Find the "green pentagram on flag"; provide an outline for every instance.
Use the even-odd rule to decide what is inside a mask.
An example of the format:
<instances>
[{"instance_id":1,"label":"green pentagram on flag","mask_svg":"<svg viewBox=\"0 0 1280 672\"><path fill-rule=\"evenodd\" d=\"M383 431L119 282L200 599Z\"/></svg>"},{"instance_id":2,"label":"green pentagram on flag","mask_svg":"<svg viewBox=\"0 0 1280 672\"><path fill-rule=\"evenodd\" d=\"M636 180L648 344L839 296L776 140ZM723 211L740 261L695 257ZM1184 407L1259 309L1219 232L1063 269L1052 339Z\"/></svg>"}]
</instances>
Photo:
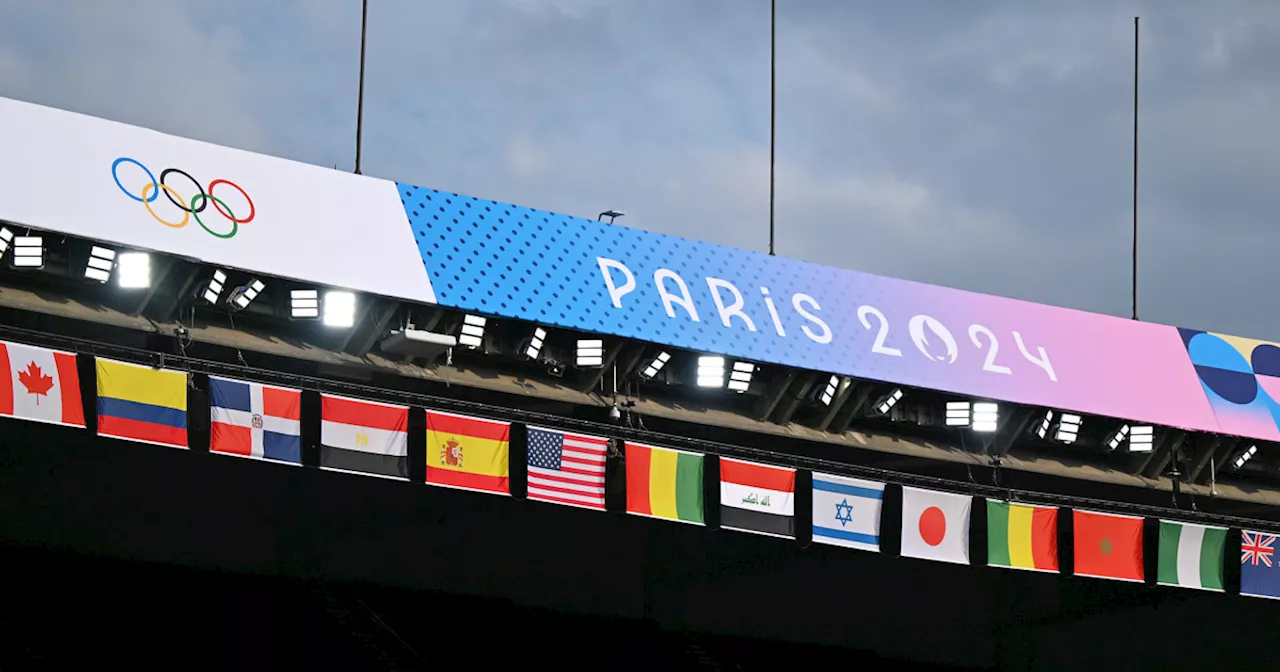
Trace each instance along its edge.
<instances>
[{"instance_id":1,"label":"green pentagram on flag","mask_svg":"<svg viewBox=\"0 0 1280 672\"><path fill-rule=\"evenodd\" d=\"M1101 553L1105 555L1109 555L1113 546L1109 539L1105 538L1099 543L1101 549Z\"/></svg>"}]
</instances>

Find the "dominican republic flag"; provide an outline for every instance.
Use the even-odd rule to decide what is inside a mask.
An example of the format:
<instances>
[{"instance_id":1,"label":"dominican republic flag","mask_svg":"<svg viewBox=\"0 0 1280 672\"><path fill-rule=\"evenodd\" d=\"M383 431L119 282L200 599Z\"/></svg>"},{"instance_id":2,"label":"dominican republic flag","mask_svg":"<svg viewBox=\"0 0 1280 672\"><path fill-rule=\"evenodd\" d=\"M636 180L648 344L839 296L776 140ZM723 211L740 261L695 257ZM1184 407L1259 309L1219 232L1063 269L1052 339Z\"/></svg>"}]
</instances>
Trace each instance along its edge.
<instances>
[{"instance_id":1,"label":"dominican republic flag","mask_svg":"<svg viewBox=\"0 0 1280 672\"><path fill-rule=\"evenodd\" d=\"M299 391L254 383L218 378L210 376L211 415L211 452L276 461L300 465L300 407L301 395Z\"/></svg>"},{"instance_id":2,"label":"dominican republic flag","mask_svg":"<svg viewBox=\"0 0 1280 672\"><path fill-rule=\"evenodd\" d=\"M919 558L961 564L970 564L969 545L969 533L972 504L972 496L913 488L903 486L902 513L901 556Z\"/></svg>"},{"instance_id":3,"label":"dominican republic flag","mask_svg":"<svg viewBox=\"0 0 1280 672\"><path fill-rule=\"evenodd\" d=\"M720 462L721 500L721 528L789 538L795 537L794 494L796 470L730 459L721 457Z\"/></svg>"},{"instance_id":4,"label":"dominican republic flag","mask_svg":"<svg viewBox=\"0 0 1280 672\"><path fill-rule=\"evenodd\" d=\"M30 346L0 342L0 372L7 374L7 382L0 381L0 415L55 424L84 427L85 422L75 355Z\"/></svg>"}]
</instances>

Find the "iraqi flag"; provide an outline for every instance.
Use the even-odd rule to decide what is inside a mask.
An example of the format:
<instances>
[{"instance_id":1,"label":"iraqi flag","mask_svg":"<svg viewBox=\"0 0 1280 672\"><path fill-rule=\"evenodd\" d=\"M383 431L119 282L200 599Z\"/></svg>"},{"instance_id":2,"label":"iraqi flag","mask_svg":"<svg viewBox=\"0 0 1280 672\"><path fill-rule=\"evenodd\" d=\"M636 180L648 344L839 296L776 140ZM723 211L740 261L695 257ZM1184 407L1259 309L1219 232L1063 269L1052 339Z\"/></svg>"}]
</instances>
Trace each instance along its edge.
<instances>
[{"instance_id":1,"label":"iraqi flag","mask_svg":"<svg viewBox=\"0 0 1280 672\"><path fill-rule=\"evenodd\" d=\"M720 462L721 500L721 528L789 538L795 538L794 500L795 470L735 460L721 457Z\"/></svg>"},{"instance_id":2,"label":"iraqi flag","mask_svg":"<svg viewBox=\"0 0 1280 672\"><path fill-rule=\"evenodd\" d=\"M300 391L259 384L219 378L210 376L211 432L210 452L269 460L301 465L300 438Z\"/></svg>"},{"instance_id":3,"label":"iraqi flag","mask_svg":"<svg viewBox=\"0 0 1280 672\"><path fill-rule=\"evenodd\" d=\"M321 469L362 474L404 480L408 480L407 459L407 438L408 408L376 402L351 399L329 395L322 395L321 452Z\"/></svg>"},{"instance_id":4,"label":"iraqi flag","mask_svg":"<svg viewBox=\"0 0 1280 672\"><path fill-rule=\"evenodd\" d=\"M0 371L7 372L7 382L0 383L0 415L55 424L85 427L85 423L75 355L31 346L0 342Z\"/></svg>"},{"instance_id":5,"label":"iraqi flag","mask_svg":"<svg viewBox=\"0 0 1280 672\"><path fill-rule=\"evenodd\" d=\"M969 548L969 533L972 504L972 496L913 488L903 486L901 556L970 565Z\"/></svg>"}]
</instances>

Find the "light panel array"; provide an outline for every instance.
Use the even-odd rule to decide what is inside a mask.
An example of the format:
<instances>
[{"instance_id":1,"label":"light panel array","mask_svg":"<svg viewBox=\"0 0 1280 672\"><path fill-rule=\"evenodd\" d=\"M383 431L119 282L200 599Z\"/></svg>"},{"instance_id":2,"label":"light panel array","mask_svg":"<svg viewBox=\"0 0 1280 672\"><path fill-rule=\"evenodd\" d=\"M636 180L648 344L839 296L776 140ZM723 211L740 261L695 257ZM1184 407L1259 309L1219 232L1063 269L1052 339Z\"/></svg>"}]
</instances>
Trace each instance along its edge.
<instances>
[{"instance_id":1,"label":"light panel array","mask_svg":"<svg viewBox=\"0 0 1280 672\"><path fill-rule=\"evenodd\" d=\"M530 360L537 360L543 346L547 333L544 329L537 327L534 332L526 349L525 354Z\"/></svg>"},{"instance_id":2,"label":"light panel array","mask_svg":"<svg viewBox=\"0 0 1280 672\"><path fill-rule=\"evenodd\" d=\"M232 291L228 300L231 305L237 310L242 310L248 307L252 302L265 288L265 283L255 278L248 284L237 288Z\"/></svg>"},{"instance_id":3,"label":"light panel array","mask_svg":"<svg viewBox=\"0 0 1280 672\"><path fill-rule=\"evenodd\" d=\"M43 261L44 257L43 240L42 236L19 236L14 238L13 256L11 262L15 268L38 269L43 267Z\"/></svg>"},{"instance_id":4,"label":"light panel array","mask_svg":"<svg viewBox=\"0 0 1280 672\"><path fill-rule=\"evenodd\" d=\"M971 402L963 401L946 402L945 419L945 425L955 427L968 427L971 422Z\"/></svg>"},{"instance_id":5,"label":"light panel array","mask_svg":"<svg viewBox=\"0 0 1280 672\"><path fill-rule=\"evenodd\" d=\"M831 375L819 398L820 403L824 406L830 406L838 389L839 379L838 375Z\"/></svg>"},{"instance_id":6,"label":"light panel array","mask_svg":"<svg viewBox=\"0 0 1280 672\"><path fill-rule=\"evenodd\" d=\"M150 255L142 252L126 252L118 255L116 260L117 264L116 272L117 283L121 288L130 289L140 289L149 287L151 283L151 276Z\"/></svg>"},{"instance_id":7,"label":"light panel array","mask_svg":"<svg viewBox=\"0 0 1280 672\"><path fill-rule=\"evenodd\" d=\"M459 344L463 347L471 349L477 349L482 346L485 327L487 322L486 318L474 315L466 315L463 320L458 339Z\"/></svg>"},{"instance_id":8,"label":"light panel array","mask_svg":"<svg viewBox=\"0 0 1280 672\"><path fill-rule=\"evenodd\" d=\"M13 232L8 227L0 227L0 258L3 258L3 256L12 243L14 236Z\"/></svg>"},{"instance_id":9,"label":"light panel array","mask_svg":"<svg viewBox=\"0 0 1280 672\"><path fill-rule=\"evenodd\" d=\"M1139 426L1135 425L1130 428L1129 437L1129 451L1137 453L1152 451L1154 442L1154 428L1151 426Z\"/></svg>"},{"instance_id":10,"label":"light panel array","mask_svg":"<svg viewBox=\"0 0 1280 672\"><path fill-rule=\"evenodd\" d=\"M1069 414L1064 413L1060 416L1054 438L1058 441L1069 444L1073 443L1077 440L1082 421L1081 415Z\"/></svg>"},{"instance_id":11,"label":"light panel array","mask_svg":"<svg viewBox=\"0 0 1280 672\"><path fill-rule=\"evenodd\" d=\"M888 414L893 407L903 398L904 392L899 388L895 388L878 402L875 409L876 413L883 415Z\"/></svg>"},{"instance_id":12,"label":"light panel array","mask_svg":"<svg viewBox=\"0 0 1280 672\"><path fill-rule=\"evenodd\" d=\"M317 290L290 290L290 316L294 319L314 319L319 317L319 295Z\"/></svg>"},{"instance_id":13,"label":"light panel array","mask_svg":"<svg viewBox=\"0 0 1280 672\"><path fill-rule=\"evenodd\" d=\"M1053 411L1047 411L1045 416L1037 425L1035 429L1035 433L1038 438L1044 439L1048 434L1051 427L1053 416Z\"/></svg>"},{"instance_id":14,"label":"light panel array","mask_svg":"<svg viewBox=\"0 0 1280 672\"><path fill-rule=\"evenodd\" d=\"M725 362L724 357L714 356L700 356L697 361L697 367L696 382L699 387L720 387L724 386Z\"/></svg>"},{"instance_id":15,"label":"light panel array","mask_svg":"<svg viewBox=\"0 0 1280 672\"><path fill-rule=\"evenodd\" d=\"M578 367L599 367L603 365L604 351L603 340L597 339L579 339L577 343L576 356L575 360Z\"/></svg>"},{"instance_id":16,"label":"light panel array","mask_svg":"<svg viewBox=\"0 0 1280 672\"><path fill-rule=\"evenodd\" d=\"M349 291L333 290L325 293L323 301L323 325L334 327L350 327L354 325L356 301L355 295Z\"/></svg>"},{"instance_id":17,"label":"light panel array","mask_svg":"<svg viewBox=\"0 0 1280 672\"><path fill-rule=\"evenodd\" d=\"M215 270L213 275L203 294L204 300L211 304L217 304L219 300L227 279L226 274L220 270Z\"/></svg>"},{"instance_id":18,"label":"light panel array","mask_svg":"<svg viewBox=\"0 0 1280 672\"><path fill-rule=\"evenodd\" d=\"M651 379L656 376L670 359L671 355L667 351L662 351L643 369L640 375L646 379Z\"/></svg>"},{"instance_id":19,"label":"light panel array","mask_svg":"<svg viewBox=\"0 0 1280 672\"><path fill-rule=\"evenodd\" d=\"M94 245L91 249L89 258L86 265L84 275L85 279L103 283L108 282L115 264L116 254L115 250L100 246Z\"/></svg>"},{"instance_id":20,"label":"light panel array","mask_svg":"<svg viewBox=\"0 0 1280 672\"><path fill-rule=\"evenodd\" d=\"M729 377L728 388L733 391L740 393L745 393L750 388L750 382L756 367L753 363L745 362L735 362Z\"/></svg>"},{"instance_id":21,"label":"light panel array","mask_svg":"<svg viewBox=\"0 0 1280 672\"><path fill-rule=\"evenodd\" d=\"M1249 449L1244 452L1235 460L1234 465L1235 469L1240 469L1246 463L1257 453L1257 445L1251 445Z\"/></svg>"},{"instance_id":22,"label":"light panel array","mask_svg":"<svg viewBox=\"0 0 1280 672\"><path fill-rule=\"evenodd\" d=\"M979 402L972 405L972 417L971 428L977 432L996 432L998 425L998 405L990 402Z\"/></svg>"}]
</instances>

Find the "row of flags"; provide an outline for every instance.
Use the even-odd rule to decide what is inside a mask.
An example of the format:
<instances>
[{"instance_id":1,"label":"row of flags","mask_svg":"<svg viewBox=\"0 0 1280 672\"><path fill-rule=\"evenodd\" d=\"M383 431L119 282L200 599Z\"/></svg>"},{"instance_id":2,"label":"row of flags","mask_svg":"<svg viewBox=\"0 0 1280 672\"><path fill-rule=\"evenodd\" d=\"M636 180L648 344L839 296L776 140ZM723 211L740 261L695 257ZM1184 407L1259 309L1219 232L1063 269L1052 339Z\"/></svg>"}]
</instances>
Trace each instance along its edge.
<instances>
[{"instance_id":1,"label":"row of flags","mask_svg":"<svg viewBox=\"0 0 1280 672\"><path fill-rule=\"evenodd\" d=\"M102 436L187 449L187 373L96 358L98 433ZM210 376L210 452L301 466L301 391ZM321 394L320 468L408 481L408 406ZM510 495L510 423L427 410L425 481L430 485ZM527 429L528 499L604 511L609 439L530 425ZM0 370L10 373L0 388L0 415L85 428L75 354L0 341ZM630 514L705 526L705 454L625 442L626 511ZM722 528L785 538L796 538L796 470L723 457L719 459L719 514ZM816 472L812 474L812 539L819 543L879 553L885 483ZM969 565L973 496L902 486L901 555L906 557ZM988 499L986 503L988 565L1041 572L1059 572L1058 508ZM1144 518L1073 509L1075 575L1126 581L1144 582ZM1178 521L1159 521L1157 583L1222 592L1227 529ZM1241 595L1280 599L1280 568L1274 554L1277 535L1245 530L1241 538Z\"/></svg>"}]
</instances>

